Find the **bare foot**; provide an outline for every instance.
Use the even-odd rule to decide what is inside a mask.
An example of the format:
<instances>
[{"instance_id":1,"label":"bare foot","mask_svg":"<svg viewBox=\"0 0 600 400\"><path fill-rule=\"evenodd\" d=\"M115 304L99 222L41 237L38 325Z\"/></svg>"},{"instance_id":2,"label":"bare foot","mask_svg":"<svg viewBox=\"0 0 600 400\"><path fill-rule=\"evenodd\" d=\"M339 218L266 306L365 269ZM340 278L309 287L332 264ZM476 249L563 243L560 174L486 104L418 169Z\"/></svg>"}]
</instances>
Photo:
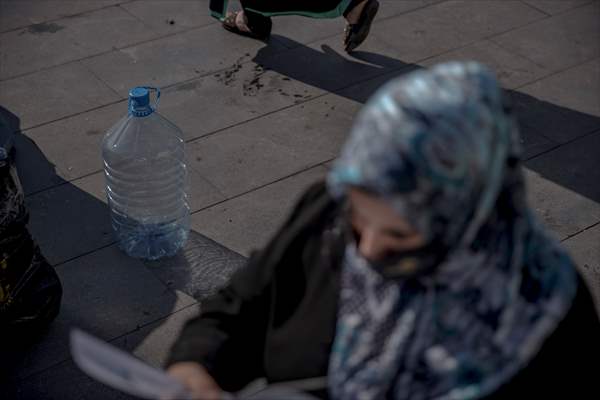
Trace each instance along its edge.
<instances>
[{"instance_id":1,"label":"bare foot","mask_svg":"<svg viewBox=\"0 0 600 400\"><path fill-rule=\"evenodd\" d=\"M247 24L247 18L244 13L243 11L239 11L236 15L235 22L235 24L239 30L246 32L251 32L251 31ZM230 15L232 14L234 13L230 13Z\"/></svg>"},{"instance_id":2,"label":"bare foot","mask_svg":"<svg viewBox=\"0 0 600 400\"><path fill-rule=\"evenodd\" d=\"M272 23L270 18L266 17L263 19L265 20L259 19L257 25L250 28L247 15L242 11L235 12L228 12L226 18L223 19L222 26L227 30L239 34L261 40L266 40L269 36L271 31ZM260 18L258 15L257 18Z\"/></svg>"}]
</instances>

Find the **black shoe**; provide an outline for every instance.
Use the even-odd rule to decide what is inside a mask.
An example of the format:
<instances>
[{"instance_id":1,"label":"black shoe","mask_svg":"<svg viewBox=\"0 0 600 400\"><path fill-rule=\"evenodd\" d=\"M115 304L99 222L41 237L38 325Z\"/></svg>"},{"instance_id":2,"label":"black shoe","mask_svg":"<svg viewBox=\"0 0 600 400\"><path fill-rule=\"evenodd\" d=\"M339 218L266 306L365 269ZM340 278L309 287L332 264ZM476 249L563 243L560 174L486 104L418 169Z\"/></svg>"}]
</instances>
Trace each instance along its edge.
<instances>
[{"instance_id":1,"label":"black shoe","mask_svg":"<svg viewBox=\"0 0 600 400\"><path fill-rule=\"evenodd\" d=\"M362 11L358 23L354 24L349 24L346 26L344 40L345 52L351 52L361 44L362 44L367 37L369 33L371 25L378 11L379 3L377 0L368 0Z\"/></svg>"}]
</instances>

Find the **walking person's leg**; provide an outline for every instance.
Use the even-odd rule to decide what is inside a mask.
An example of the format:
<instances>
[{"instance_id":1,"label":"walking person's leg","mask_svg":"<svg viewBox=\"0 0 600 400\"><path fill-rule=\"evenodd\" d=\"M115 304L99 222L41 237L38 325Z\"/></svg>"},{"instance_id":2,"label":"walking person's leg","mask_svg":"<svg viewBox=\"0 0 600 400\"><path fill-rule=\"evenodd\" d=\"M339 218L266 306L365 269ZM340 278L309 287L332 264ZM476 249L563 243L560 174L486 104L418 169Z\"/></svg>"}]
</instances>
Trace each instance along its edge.
<instances>
[{"instance_id":1,"label":"walking person's leg","mask_svg":"<svg viewBox=\"0 0 600 400\"><path fill-rule=\"evenodd\" d=\"M343 15L348 23L345 31L344 44L346 51L351 51L365 40L369 32L371 24L377 12L379 4L377 0L249 0L240 0L243 10L233 13L229 13L223 22L225 29L243 35L265 40L270 34L272 26L271 16L284 15L299 15L316 18L333 18Z\"/></svg>"}]
</instances>

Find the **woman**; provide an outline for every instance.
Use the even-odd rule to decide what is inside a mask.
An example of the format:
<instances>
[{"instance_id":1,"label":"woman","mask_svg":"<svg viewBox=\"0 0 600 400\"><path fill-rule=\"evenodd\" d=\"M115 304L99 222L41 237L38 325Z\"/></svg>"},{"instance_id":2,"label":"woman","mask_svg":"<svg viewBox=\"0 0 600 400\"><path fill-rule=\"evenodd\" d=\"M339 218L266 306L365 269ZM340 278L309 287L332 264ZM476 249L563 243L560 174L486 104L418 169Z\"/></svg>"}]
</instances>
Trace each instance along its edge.
<instances>
[{"instance_id":1,"label":"woman","mask_svg":"<svg viewBox=\"0 0 600 400\"><path fill-rule=\"evenodd\" d=\"M473 399L562 398L590 398L589 386L595 381L588 361L599 362L600 325L590 296L565 251L543 231L526 204L517 127L494 76L478 63L447 63L390 82L373 97L360 114L326 183L309 188L270 245L250 258L249 265L235 274L229 286L203 305L201 315L187 324L172 352L169 372L200 394L218 396L220 388L236 390L254 378L264 376L272 383L327 375L327 390L318 395L335 399Z\"/></svg>"},{"instance_id":2,"label":"woman","mask_svg":"<svg viewBox=\"0 0 600 400\"><path fill-rule=\"evenodd\" d=\"M366 38L370 30L371 24L378 10L379 4L377 0L240 0L243 11L227 13L224 18L223 13L227 8L227 1L219 0L211 0L211 8L213 15L220 18L223 22L224 28L235 33L263 40L270 35L272 24L271 17L282 15L300 15L315 18L335 18L343 15L347 21L344 39L345 51L350 52L360 45Z\"/></svg>"}]
</instances>

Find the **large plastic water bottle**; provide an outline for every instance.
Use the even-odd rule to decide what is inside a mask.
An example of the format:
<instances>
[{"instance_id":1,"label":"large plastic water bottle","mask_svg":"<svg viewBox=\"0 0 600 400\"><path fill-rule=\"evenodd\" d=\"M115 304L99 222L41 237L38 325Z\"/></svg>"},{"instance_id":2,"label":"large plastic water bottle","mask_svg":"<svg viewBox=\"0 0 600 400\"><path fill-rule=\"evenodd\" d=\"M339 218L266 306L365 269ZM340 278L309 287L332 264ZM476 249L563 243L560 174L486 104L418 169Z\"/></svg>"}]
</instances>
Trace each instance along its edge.
<instances>
[{"instance_id":1,"label":"large plastic water bottle","mask_svg":"<svg viewBox=\"0 0 600 400\"><path fill-rule=\"evenodd\" d=\"M156 112L156 105L161 94L157 88L145 87L135 87L129 91L128 115L115 124L106 134L102 146L108 203L110 208L112 224L120 248L132 257L152 260L173 255L182 247L188 237L190 224L189 208L186 194L187 180L182 133L176 126ZM150 91L156 91L156 103L150 104Z\"/></svg>"}]
</instances>

